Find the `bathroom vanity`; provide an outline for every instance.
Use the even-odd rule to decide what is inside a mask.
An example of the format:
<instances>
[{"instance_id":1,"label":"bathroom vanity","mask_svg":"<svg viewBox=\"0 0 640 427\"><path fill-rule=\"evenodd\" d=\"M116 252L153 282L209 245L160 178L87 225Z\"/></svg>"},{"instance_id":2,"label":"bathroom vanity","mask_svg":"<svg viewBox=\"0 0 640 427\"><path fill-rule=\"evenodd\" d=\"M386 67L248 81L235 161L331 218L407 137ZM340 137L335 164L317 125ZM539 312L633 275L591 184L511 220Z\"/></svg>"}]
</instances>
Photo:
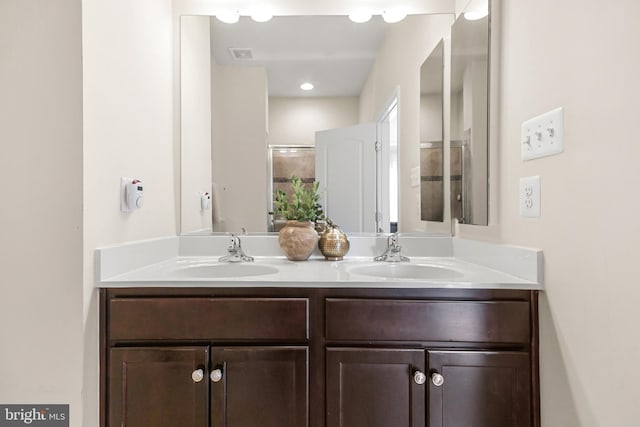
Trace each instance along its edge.
<instances>
[{"instance_id":1,"label":"bathroom vanity","mask_svg":"<svg viewBox=\"0 0 640 427\"><path fill-rule=\"evenodd\" d=\"M334 263L316 259L299 263L265 259L256 262L276 265L279 272L248 277L180 279L167 273L170 265L204 265L181 256L99 280L101 303L101 382L102 426L322 427L451 426L539 426L538 345L537 297L541 284L453 257L430 258L431 265L441 269L440 261L464 276L416 280L349 274L369 264L363 258ZM108 249L99 256L105 275L113 253ZM411 258L414 265L425 265L424 259ZM478 281L467 281L475 272ZM539 260L539 252L528 254ZM521 261L523 252L513 255Z\"/></svg>"}]
</instances>

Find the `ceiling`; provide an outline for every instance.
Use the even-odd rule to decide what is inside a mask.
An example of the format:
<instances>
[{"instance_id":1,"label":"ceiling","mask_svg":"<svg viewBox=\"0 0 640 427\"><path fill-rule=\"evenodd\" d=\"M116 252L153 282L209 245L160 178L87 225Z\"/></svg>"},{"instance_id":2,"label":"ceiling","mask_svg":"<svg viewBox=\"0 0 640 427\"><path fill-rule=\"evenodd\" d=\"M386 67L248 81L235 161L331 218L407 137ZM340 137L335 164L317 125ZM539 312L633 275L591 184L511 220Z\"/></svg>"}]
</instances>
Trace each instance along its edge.
<instances>
[{"instance_id":1,"label":"ceiling","mask_svg":"<svg viewBox=\"0 0 640 427\"><path fill-rule=\"evenodd\" d=\"M258 23L247 17L241 17L237 24L225 24L211 17L211 52L217 63L221 65L265 66L268 76L270 96L289 97L311 96L315 97L336 96L359 96L389 26L378 15L366 24L354 24L345 16L278 16L265 23ZM228 48L250 48L254 59L234 59ZM300 89L300 84L309 81L315 86L314 90L305 92Z\"/></svg>"}]
</instances>

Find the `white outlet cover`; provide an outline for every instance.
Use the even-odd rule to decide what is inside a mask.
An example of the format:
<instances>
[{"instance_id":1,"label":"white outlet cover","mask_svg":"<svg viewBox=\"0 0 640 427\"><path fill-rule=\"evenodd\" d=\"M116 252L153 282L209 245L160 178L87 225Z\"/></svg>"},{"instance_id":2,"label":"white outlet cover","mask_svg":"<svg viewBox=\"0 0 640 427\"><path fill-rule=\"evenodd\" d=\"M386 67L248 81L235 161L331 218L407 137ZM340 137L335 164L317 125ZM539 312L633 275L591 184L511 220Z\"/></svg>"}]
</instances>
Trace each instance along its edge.
<instances>
[{"instance_id":1,"label":"white outlet cover","mask_svg":"<svg viewBox=\"0 0 640 427\"><path fill-rule=\"evenodd\" d=\"M563 151L563 108L561 107L548 112L523 122L521 126L521 160L530 160L560 153Z\"/></svg>"},{"instance_id":2,"label":"white outlet cover","mask_svg":"<svg viewBox=\"0 0 640 427\"><path fill-rule=\"evenodd\" d=\"M541 193L540 176L532 176L530 177L524 177L520 179L519 192L519 198L520 216L525 217L540 217L541 213Z\"/></svg>"}]
</instances>

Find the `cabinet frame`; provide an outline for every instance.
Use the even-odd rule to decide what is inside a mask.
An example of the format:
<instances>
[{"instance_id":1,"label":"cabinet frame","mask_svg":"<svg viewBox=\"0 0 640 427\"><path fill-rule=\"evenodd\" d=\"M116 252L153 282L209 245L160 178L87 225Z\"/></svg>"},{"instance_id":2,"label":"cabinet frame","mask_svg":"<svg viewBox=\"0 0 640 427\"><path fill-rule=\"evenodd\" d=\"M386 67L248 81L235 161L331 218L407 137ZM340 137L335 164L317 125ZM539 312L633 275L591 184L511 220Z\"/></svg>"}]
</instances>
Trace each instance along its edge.
<instances>
[{"instance_id":1,"label":"cabinet frame","mask_svg":"<svg viewBox=\"0 0 640 427\"><path fill-rule=\"evenodd\" d=\"M326 375L326 347L391 348L399 347L432 350L519 351L529 353L531 382L531 414L533 427L540 427L539 379L538 290L461 289L428 288L424 289L402 288L355 288L259 287L235 287L233 283L226 286L187 288L178 287L100 288L100 426L106 427L108 400L107 393L108 387L109 348L135 344L135 341L122 342L111 339L107 330L110 321L109 302L114 299L171 297L192 298L308 298L308 339L278 340L233 340L211 341L216 345L249 346L258 344L272 346L303 345L309 347L308 364L309 427L326 427L325 407L326 397L325 379ZM423 301L516 301L528 303L530 339L526 342L518 343L496 342L391 341L375 342L363 340L327 340L326 335L326 298L365 299L391 299ZM143 345L197 345L202 341L176 340L168 343L147 341Z\"/></svg>"}]
</instances>

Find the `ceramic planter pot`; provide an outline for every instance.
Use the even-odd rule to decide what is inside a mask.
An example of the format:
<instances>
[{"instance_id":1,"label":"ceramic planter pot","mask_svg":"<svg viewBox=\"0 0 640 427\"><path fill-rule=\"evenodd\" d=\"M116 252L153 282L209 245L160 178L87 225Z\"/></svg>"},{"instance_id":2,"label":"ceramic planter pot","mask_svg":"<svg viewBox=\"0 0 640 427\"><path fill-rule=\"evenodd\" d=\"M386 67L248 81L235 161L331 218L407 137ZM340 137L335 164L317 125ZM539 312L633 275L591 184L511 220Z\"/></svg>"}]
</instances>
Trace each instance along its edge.
<instances>
[{"instance_id":1,"label":"ceramic planter pot","mask_svg":"<svg viewBox=\"0 0 640 427\"><path fill-rule=\"evenodd\" d=\"M309 221L305 222L290 220L286 224L279 232L279 245L289 260L300 261L308 259L318 242L319 237L313 226L313 223Z\"/></svg>"}]
</instances>

